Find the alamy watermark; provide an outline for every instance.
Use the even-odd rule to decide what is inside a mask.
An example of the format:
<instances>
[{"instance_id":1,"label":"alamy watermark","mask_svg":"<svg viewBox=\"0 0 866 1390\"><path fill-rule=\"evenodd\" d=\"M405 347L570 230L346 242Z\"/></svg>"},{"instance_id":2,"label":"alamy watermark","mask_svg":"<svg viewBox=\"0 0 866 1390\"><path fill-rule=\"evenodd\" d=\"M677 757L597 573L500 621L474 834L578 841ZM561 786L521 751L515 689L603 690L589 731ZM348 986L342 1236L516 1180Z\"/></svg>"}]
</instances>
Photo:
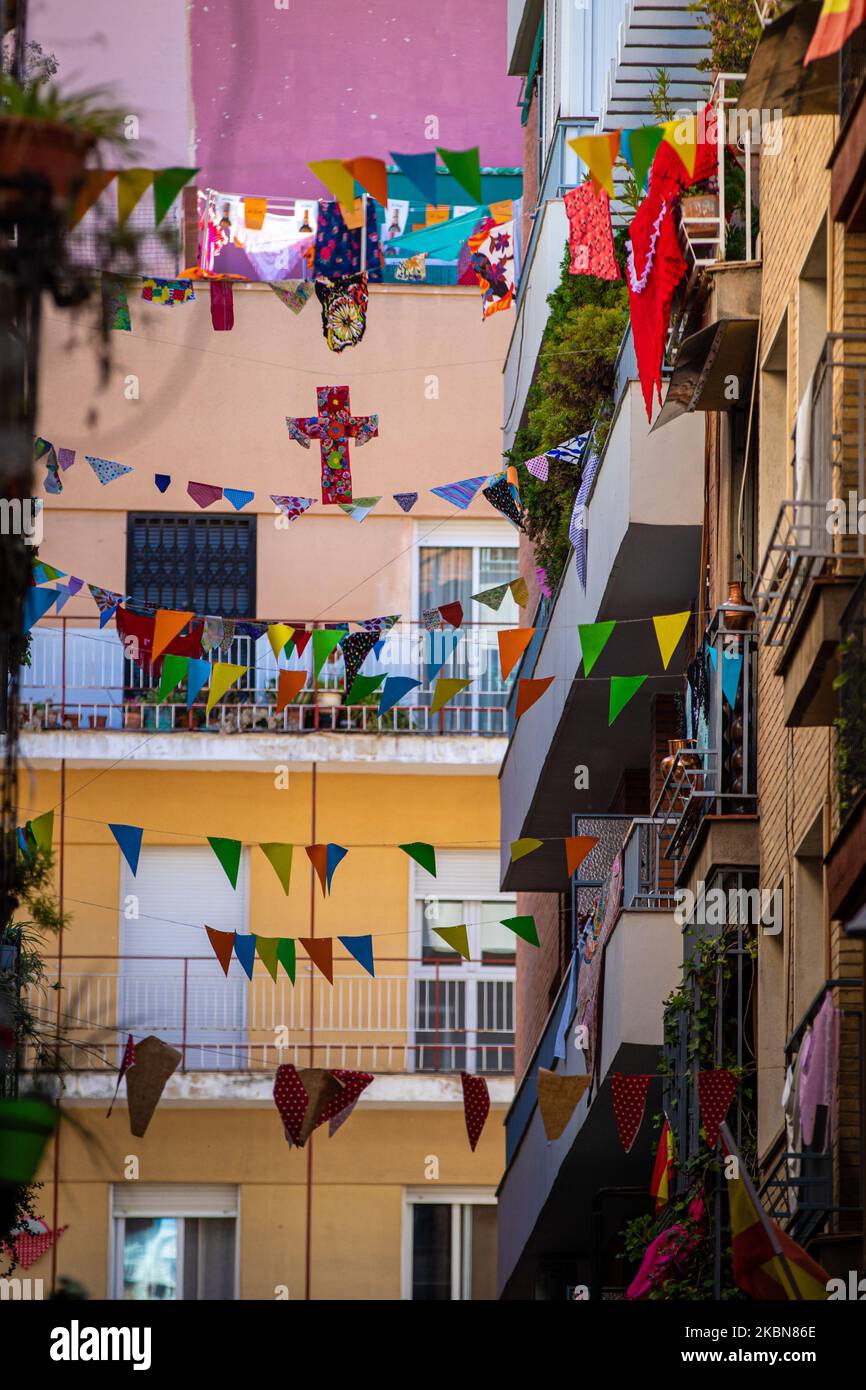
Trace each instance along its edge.
<instances>
[{"instance_id":1,"label":"alamy watermark","mask_svg":"<svg viewBox=\"0 0 866 1390\"><path fill-rule=\"evenodd\" d=\"M676 889L675 896L676 903L674 918L678 925L709 926L742 925L760 926L765 935L778 935L783 925L783 893L781 888L767 889L739 887L735 888L707 887L702 879L697 885L697 893L687 889Z\"/></svg>"},{"instance_id":2,"label":"alamy watermark","mask_svg":"<svg viewBox=\"0 0 866 1390\"><path fill-rule=\"evenodd\" d=\"M0 502L0 535L6 536L13 535L23 537L26 544L38 547L43 541L43 507L42 500L37 498L2 498Z\"/></svg>"}]
</instances>

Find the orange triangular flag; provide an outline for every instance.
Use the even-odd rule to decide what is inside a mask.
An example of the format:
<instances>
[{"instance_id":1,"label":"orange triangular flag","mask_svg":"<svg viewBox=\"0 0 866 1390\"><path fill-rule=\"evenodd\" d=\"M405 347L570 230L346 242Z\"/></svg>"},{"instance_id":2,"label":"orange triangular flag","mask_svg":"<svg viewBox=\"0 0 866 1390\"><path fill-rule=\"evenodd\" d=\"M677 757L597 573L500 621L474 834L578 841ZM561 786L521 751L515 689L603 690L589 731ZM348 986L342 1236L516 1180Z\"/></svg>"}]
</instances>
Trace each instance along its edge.
<instances>
[{"instance_id":1,"label":"orange triangular flag","mask_svg":"<svg viewBox=\"0 0 866 1390\"><path fill-rule=\"evenodd\" d=\"M151 659L156 660L170 643L177 637L187 623L195 616L193 611L187 612L157 609L155 617Z\"/></svg>"},{"instance_id":2,"label":"orange triangular flag","mask_svg":"<svg viewBox=\"0 0 866 1390\"><path fill-rule=\"evenodd\" d=\"M227 977L232 957L235 938L235 932L226 932L206 927L207 934L215 954Z\"/></svg>"},{"instance_id":3,"label":"orange triangular flag","mask_svg":"<svg viewBox=\"0 0 866 1390\"><path fill-rule=\"evenodd\" d=\"M313 938L305 938L299 937L299 941L306 951L309 957L329 982L333 985L333 941L331 937Z\"/></svg>"},{"instance_id":4,"label":"orange triangular flag","mask_svg":"<svg viewBox=\"0 0 866 1390\"><path fill-rule=\"evenodd\" d=\"M117 170L90 169L85 172L82 184L72 205L69 221L69 225L73 227L81 220L101 195L116 174Z\"/></svg>"},{"instance_id":5,"label":"orange triangular flag","mask_svg":"<svg viewBox=\"0 0 866 1390\"><path fill-rule=\"evenodd\" d=\"M323 894L327 893L327 844L315 844L305 847L305 851L313 866L321 884Z\"/></svg>"},{"instance_id":6,"label":"orange triangular flag","mask_svg":"<svg viewBox=\"0 0 866 1390\"><path fill-rule=\"evenodd\" d=\"M304 687L307 679L307 674L305 670L295 671L286 671L280 670L278 678L278 687L275 713L278 713L287 706Z\"/></svg>"},{"instance_id":7,"label":"orange triangular flag","mask_svg":"<svg viewBox=\"0 0 866 1390\"><path fill-rule=\"evenodd\" d=\"M498 632L499 653L502 679L507 678L528 646L535 632L535 627L522 627L515 629L505 629Z\"/></svg>"},{"instance_id":8,"label":"orange triangular flag","mask_svg":"<svg viewBox=\"0 0 866 1390\"><path fill-rule=\"evenodd\" d=\"M590 851L598 844L598 838L587 835L582 836L566 837L564 841L566 856L568 877L571 877Z\"/></svg>"},{"instance_id":9,"label":"orange triangular flag","mask_svg":"<svg viewBox=\"0 0 866 1390\"><path fill-rule=\"evenodd\" d=\"M349 170L356 182L360 184L374 199L384 206L388 201L388 182L386 165L381 159L366 157L360 157L344 162L345 168Z\"/></svg>"},{"instance_id":10,"label":"orange triangular flag","mask_svg":"<svg viewBox=\"0 0 866 1390\"><path fill-rule=\"evenodd\" d=\"M520 679L518 683L518 691L515 710L515 718L518 719L540 699L555 679L552 675L544 678L528 679Z\"/></svg>"}]
</instances>

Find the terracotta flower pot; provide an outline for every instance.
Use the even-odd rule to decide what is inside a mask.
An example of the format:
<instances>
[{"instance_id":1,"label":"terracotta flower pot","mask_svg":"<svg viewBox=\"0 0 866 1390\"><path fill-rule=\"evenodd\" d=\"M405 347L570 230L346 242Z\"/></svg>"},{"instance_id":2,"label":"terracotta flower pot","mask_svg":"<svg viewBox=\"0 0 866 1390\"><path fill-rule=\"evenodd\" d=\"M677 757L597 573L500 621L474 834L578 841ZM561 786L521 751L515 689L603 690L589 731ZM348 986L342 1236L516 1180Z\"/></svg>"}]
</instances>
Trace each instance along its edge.
<instances>
[{"instance_id":1,"label":"terracotta flower pot","mask_svg":"<svg viewBox=\"0 0 866 1390\"><path fill-rule=\"evenodd\" d=\"M44 178L50 183L54 204L65 209L83 178L86 158L95 145L94 137L72 126L13 115L0 117L0 165L6 178L14 178L28 174ZM16 201L20 195L14 191L4 190L0 196L5 200Z\"/></svg>"}]
</instances>

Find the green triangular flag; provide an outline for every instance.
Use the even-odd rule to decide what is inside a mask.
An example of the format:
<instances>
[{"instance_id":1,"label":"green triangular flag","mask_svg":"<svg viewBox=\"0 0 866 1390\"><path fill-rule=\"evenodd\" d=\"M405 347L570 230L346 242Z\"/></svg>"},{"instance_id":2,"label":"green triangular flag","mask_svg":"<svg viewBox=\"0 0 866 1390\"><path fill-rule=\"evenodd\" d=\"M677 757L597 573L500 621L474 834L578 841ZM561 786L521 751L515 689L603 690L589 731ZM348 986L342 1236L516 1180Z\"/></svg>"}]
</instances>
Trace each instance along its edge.
<instances>
[{"instance_id":1,"label":"green triangular flag","mask_svg":"<svg viewBox=\"0 0 866 1390\"><path fill-rule=\"evenodd\" d=\"M610 681L609 712L609 728L647 679L647 675L639 675L637 676L611 676Z\"/></svg>"},{"instance_id":2,"label":"green triangular flag","mask_svg":"<svg viewBox=\"0 0 866 1390\"><path fill-rule=\"evenodd\" d=\"M277 950L277 959L288 975L292 983L295 984L296 964L295 940L291 938L280 938Z\"/></svg>"},{"instance_id":3,"label":"green triangular flag","mask_svg":"<svg viewBox=\"0 0 866 1390\"><path fill-rule=\"evenodd\" d=\"M540 945L534 915L524 915L502 920L501 924L532 945L536 947Z\"/></svg>"},{"instance_id":4,"label":"green triangular flag","mask_svg":"<svg viewBox=\"0 0 866 1390\"><path fill-rule=\"evenodd\" d=\"M184 184L198 172L198 168L186 168L174 166L154 171L153 186L153 194L155 225L159 225Z\"/></svg>"},{"instance_id":5,"label":"green triangular flag","mask_svg":"<svg viewBox=\"0 0 866 1390\"><path fill-rule=\"evenodd\" d=\"M477 146L465 150L453 151L437 146L437 152L446 168L459 185L465 189L475 203L482 204L482 184L479 150Z\"/></svg>"},{"instance_id":6,"label":"green triangular flag","mask_svg":"<svg viewBox=\"0 0 866 1390\"><path fill-rule=\"evenodd\" d=\"M278 951L281 939L275 938L266 938L255 935L256 951L275 983L277 976Z\"/></svg>"},{"instance_id":7,"label":"green triangular flag","mask_svg":"<svg viewBox=\"0 0 866 1390\"><path fill-rule=\"evenodd\" d=\"M423 842L411 842L397 846L429 873L432 877L436 877L436 866L435 849L433 845Z\"/></svg>"},{"instance_id":8,"label":"green triangular flag","mask_svg":"<svg viewBox=\"0 0 866 1390\"><path fill-rule=\"evenodd\" d=\"M275 871L286 895L289 893L292 866L293 848L291 844L269 842L260 844L260 848L268 859Z\"/></svg>"},{"instance_id":9,"label":"green triangular flag","mask_svg":"<svg viewBox=\"0 0 866 1390\"><path fill-rule=\"evenodd\" d=\"M465 959L470 960L467 929L466 925L458 925L434 930L434 933L442 939Z\"/></svg>"},{"instance_id":10,"label":"green triangular flag","mask_svg":"<svg viewBox=\"0 0 866 1390\"><path fill-rule=\"evenodd\" d=\"M613 632L616 625L615 620L579 625L578 629L585 676L589 675Z\"/></svg>"},{"instance_id":11,"label":"green triangular flag","mask_svg":"<svg viewBox=\"0 0 866 1390\"><path fill-rule=\"evenodd\" d=\"M157 698L161 700L177 687L185 678L188 672L189 664L189 657L166 654L163 659L161 678Z\"/></svg>"},{"instance_id":12,"label":"green triangular flag","mask_svg":"<svg viewBox=\"0 0 866 1390\"><path fill-rule=\"evenodd\" d=\"M38 848L46 854L51 854L53 834L54 811L52 810L28 822L27 825Z\"/></svg>"},{"instance_id":13,"label":"green triangular flag","mask_svg":"<svg viewBox=\"0 0 866 1390\"><path fill-rule=\"evenodd\" d=\"M236 889L242 845L238 840L211 837L207 837L209 843L224 869L232 887Z\"/></svg>"},{"instance_id":14,"label":"green triangular flag","mask_svg":"<svg viewBox=\"0 0 866 1390\"><path fill-rule=\"evenodd\" d=\"M629 146L631 154L631 161L638 190L642 190L657 150L664 137L664 128L657 126L644 126L629 132Z\"/></svg>"},{"instance_id":15,"label":"green triangular flag","mask_svg":"<svg viewBox=\"0 0 866 1390\"><path fill-rule=\"evenodd\" d=\"M383 672L377 675L357 675L346 697L345 704L363 703L380 685L384 680L387 673Z\"/></svg>"},{"instance_id":16,"label":"green triangular flag","mask_svg":"<svg viewBox=\"0 0 866 1390\"><path fill-rule=\"evenodd\" d=\"M323 665L347 632L346 627L336 629L315 629L313 633L314 673L318 677Z\"/></svg>"}]
</instances>

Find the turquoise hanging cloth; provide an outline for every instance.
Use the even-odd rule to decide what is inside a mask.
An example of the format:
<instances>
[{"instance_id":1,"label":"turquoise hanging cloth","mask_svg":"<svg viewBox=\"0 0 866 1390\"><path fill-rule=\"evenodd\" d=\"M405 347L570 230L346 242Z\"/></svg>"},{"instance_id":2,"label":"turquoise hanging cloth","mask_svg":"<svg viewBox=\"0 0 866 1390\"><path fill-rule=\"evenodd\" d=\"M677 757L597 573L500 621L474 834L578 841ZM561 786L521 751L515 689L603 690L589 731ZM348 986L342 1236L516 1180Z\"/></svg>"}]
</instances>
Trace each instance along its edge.
<instances>
[{"instance_id":1,"label":"turquoise hanging cloth","mask_svg":"<svg viewBox=\"0 0 866 1390\"><path fill-rule=\"evenodd\" d=\"M388 251L397 248L402 258L424 252L443 260L456 259L461 249L480 221L489 214L489 207L482 205L468 214L392 239L387 243Z\"/></svg>"}]
</instances>

